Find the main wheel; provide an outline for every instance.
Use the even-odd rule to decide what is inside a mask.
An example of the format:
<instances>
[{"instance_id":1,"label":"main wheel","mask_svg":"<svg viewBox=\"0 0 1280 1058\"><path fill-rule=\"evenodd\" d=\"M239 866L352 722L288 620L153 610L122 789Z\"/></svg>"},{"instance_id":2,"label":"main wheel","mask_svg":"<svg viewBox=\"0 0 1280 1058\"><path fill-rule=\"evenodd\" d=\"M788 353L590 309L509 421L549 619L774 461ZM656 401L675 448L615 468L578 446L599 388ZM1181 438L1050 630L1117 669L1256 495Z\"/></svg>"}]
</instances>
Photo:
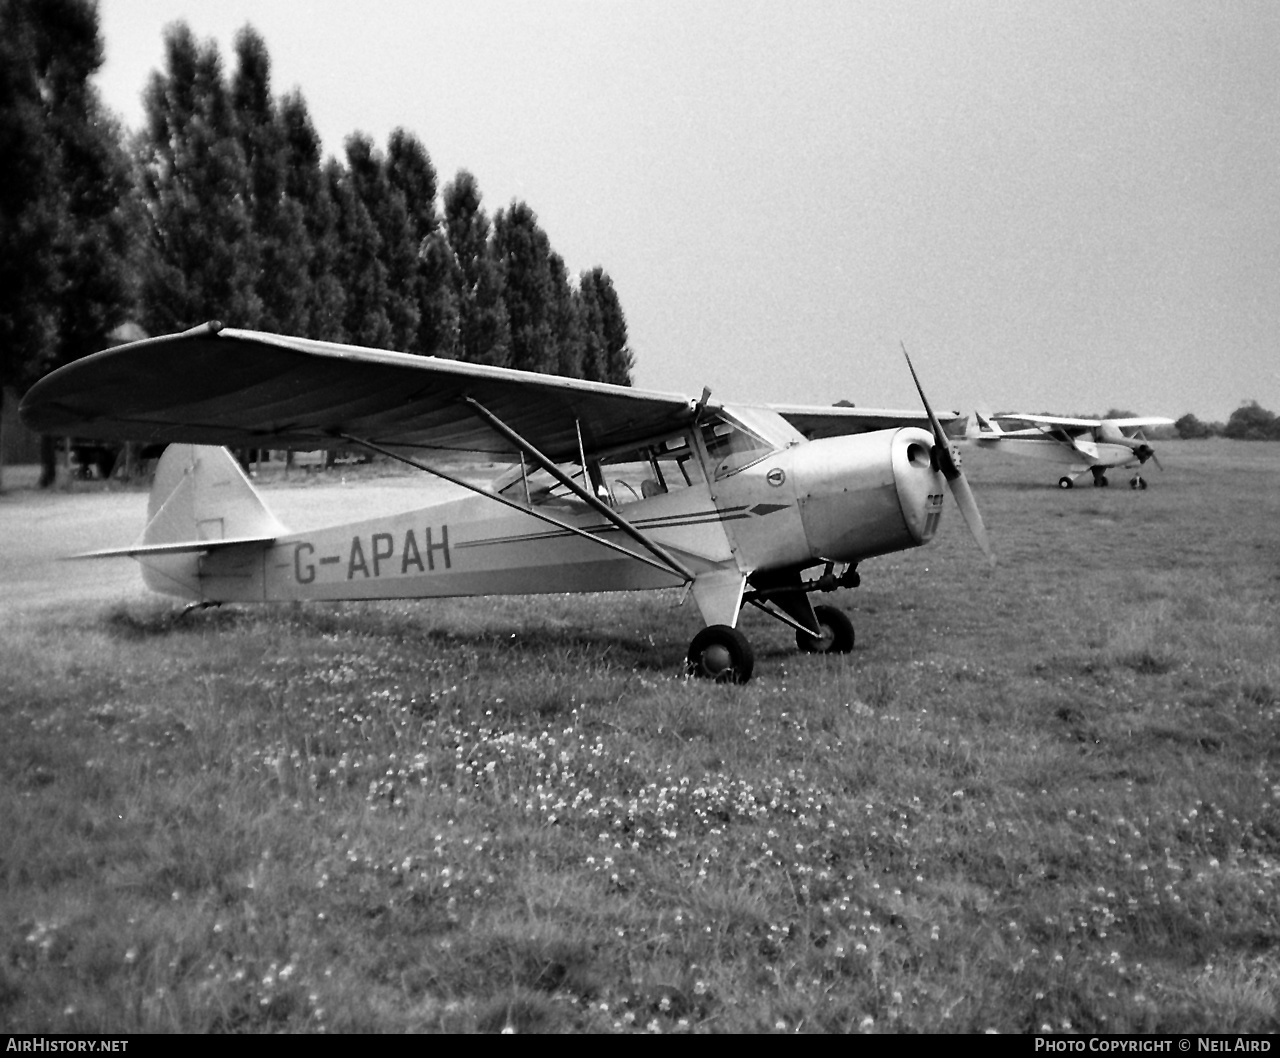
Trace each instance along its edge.
<instances>
[{"instance_id":1,"label":"main wheel","mask_svg":"<svg viewBox=\"0 0 1280 1058\"><path fill-rule=\"evenodd\" d=\"M747 638L736 629L726 625L710 625L699 632L692 641L687 656L687 669L690 674L720 682L744 684L750 680L754 665L754 653Z\"/></svg>"},{"instance_id":2,"label":"main wheel","mask_svg":"<svg viewBox=\"0 0 1280 1058\"><path fill-rule=\"evenodd\" d=\"M796 638L798 648L803 652L817 654L842 654L849 653L854 649L855 633L852 621L844 612L834 606L821 605L813 607L821 635L816 637L805 632L797 631Z\"/></svg>"},{"instance_id":3,"label":"main wheel","mask_svg":"<svg viewBox=\"0 0 1280 1058\"><path fill-rule=\"evenodd\" d=\"M1065 490L1073 488L1073 479L1067 476L1063 476L1058 481L1058 487Z\"/></svg>"},{"instance_id":4,"label":"main wheel","mask_svg":"<svg viewBox=\"0 0 1280 1058\"><path fill-rule=\"evenodd\" d=\"M1093 483L1095 487L1109 487L1109 481L1103 474L1095 477Z\"/></svg>"}]
</instances>

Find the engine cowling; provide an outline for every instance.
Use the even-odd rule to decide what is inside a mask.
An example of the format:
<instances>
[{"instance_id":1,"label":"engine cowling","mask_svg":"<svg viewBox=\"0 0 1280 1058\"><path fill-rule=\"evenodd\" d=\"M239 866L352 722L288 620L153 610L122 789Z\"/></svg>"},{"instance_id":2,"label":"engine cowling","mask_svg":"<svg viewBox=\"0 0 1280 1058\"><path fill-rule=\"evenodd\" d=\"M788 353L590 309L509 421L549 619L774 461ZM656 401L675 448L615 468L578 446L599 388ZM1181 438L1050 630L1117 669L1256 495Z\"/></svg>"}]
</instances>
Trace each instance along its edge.
<instances>
[{"instance_id":1,"label":"engine cowling","mask_svg":"<svg viewBox=\"0 0 1280 1058\"><path fill-rule=\"evenodd\" d=\"M865 434L816 440L792 450L794 485L804 531L813 558L852 562L928 543L936 530L943 503L945 480L932 463L933 436L921 429L911 427Z\"/></svg>"}]
</instances>

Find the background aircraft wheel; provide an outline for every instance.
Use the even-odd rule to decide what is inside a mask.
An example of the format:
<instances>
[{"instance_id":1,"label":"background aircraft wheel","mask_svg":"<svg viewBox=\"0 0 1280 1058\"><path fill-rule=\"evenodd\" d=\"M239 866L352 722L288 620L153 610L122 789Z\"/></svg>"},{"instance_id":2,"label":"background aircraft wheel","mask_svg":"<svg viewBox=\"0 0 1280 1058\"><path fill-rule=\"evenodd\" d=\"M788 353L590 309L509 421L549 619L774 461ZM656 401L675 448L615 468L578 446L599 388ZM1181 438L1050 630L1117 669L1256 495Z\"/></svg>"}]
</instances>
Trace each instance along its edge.
<instances>
[{"instance_id":1,"label":"background aircraft wheel","mask_svg":"<svg viewBox=\"0 0 1280 1058\"><path fill-rule=\"evenodd\" d=\"M804 632L797 631L796 638L798 648L803 652L817 654L842 654L849 653L854 649L855 633L852 621L844 612L834 606L820 605L813 608L822 635L817 637Z\"/></svg>"},{"instance_id":2,"label":"background aircraft wheel","mask_svg":"<svg viewBox=\"0 0 1280 1058\"><path fill-rule=\"evenodd\" d=\"M1147 487L1147 482L1140 476L1135 476L1130 482L1131 489L1138 490L1145 490Z\"/></svg>"},{"instance_id":3,"label":"background aircraft wheel","mask_svg":"<svg viewBox=\"0 0 1280 1058\"><path fill-rule=\"evenodd\" d=\"M690 674L715 681L740 684L748 682L752 675L754 664L754 653L746 637L736 629L725 625L712 625L705 628L694 637L687 655L687 667Z\"/></svg>"},{"instance_id":4,"label":"background aircraft wheel","mask_svg":"<svg viewBox=\"0 0 1280 1058\"><path fill-rule=\"evenodd\" d=\"M1067 476L1063 476L1058 481L1058 487L1061 489L1071 489L1073 486L1073 482L1071 478Z\"/></svg>"}]
</instances>

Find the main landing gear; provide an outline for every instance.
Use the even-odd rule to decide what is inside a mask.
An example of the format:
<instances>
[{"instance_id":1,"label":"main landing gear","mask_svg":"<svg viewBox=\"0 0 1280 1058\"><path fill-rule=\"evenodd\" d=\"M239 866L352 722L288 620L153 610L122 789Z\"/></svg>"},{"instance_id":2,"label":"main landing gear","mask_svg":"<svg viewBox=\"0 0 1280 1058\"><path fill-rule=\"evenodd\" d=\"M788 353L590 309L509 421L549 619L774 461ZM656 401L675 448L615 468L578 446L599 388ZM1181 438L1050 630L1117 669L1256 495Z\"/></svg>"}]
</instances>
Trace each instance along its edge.
<instances>
[{"instance_id":1,"label":"main landing gear","mask_svg":"<svg viewBox=\"0 0 1280 1058\"><path fill-rule=\"evenodd\" d=\"M1106 476L1103 468L1094 466L1090 468L1092 475L1092 483L1094 487L1099 487L1104 488L1109 486L1109 481ZM1059 488L1063 490L1073 489L1075 480L1074 476L1064 475L1059 478L1057 483Z\"/></svg>"},{"instance_id":2,"label":"main landing gear","mask_svg":"<svg viewBox=\"0 0 1280 1058\"><path fill-rule=\"evenodd\" d=\"M816 637L806 632L797 630L796 636L797 646L802 652L814 654L842 654L849 653L854 649L855 633L852 621L844 612L835 607L826 605L818 605L813 608L822 635Z\"/></svg>"},{"instance_id":3,"label":"main landing gear","mask_svg":"<svg viewBox=\"0 0 1280 1058\"><path fill-rule=\"evenodd\" d=\"M815 580L801 582L798 572L760 579L743 599L796 630L796 643L800 651L811 654L848 654L854 649L855 633L853 622L842 610L830 605L810 605L808 592L856 586L860 579L852 566L837 577L829 564L824 574ZM750 680L754 665L754 652L748 640L738 629L724 624L715 624L702 629L693 639L687 655L687 671L692 675L718 682L744 684Z\"/></svg>"},{"instance_id":4,"label":"main landing gear","mask_svg":"<svg viewBox=\"0 0 1280 1058\"><path fill-rule=\"evenodd\" d=\"M750 680L754 665L754 652L748 640L740 631L727 625L718 624L705 627L693 638L687 657L689 674L719 682L743 684Z\"/></svg>"},{"instance_id":5,"label":"main landing gear","mask_svg":"<svg viewBox=\"0 0 1280 1058\"><path fill-rule=\"evenodd\" d=\"M1131 490L1145 490L1149 487L1147 480L1140 475L1136 475L1129 483ZM1105 474L1094 472L1093 487L1109 487L1109 481ZM1064 475L1058 479L1058 488L1065 490L1073 488L1074 480L1069 476Z\"/></svg>"}]
</instances>

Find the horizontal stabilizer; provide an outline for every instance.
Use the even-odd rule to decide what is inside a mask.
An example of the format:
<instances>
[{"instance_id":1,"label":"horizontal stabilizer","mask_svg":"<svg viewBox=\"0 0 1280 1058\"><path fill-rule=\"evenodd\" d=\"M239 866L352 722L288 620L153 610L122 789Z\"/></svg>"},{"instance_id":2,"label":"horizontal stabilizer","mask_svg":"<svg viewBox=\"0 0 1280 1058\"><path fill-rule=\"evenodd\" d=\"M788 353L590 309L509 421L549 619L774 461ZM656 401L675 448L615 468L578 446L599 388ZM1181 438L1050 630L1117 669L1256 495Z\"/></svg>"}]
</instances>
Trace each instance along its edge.
<instances>
[{"instance_id":1,"label":"horizontal stabilizer","mask_svg":"<svg viewBox=\"0 0 1280 1058\"><path fill-rule=\"evenodd\" d=\"M144 557L150 555L209 552L230 547L249 545L268 545L275 540L276 536L258 536L211 540L197 540L181 542L150 544L140 544L124 548L99 550L66 556L68 560L120 557Z\"/></svg>"},{"instance_id":2,"label":"horizontal stabilizer","mask_svg":"<svg viewBox=\"0 0 1280 1058\"><path fill-rule=\"evenodd\" d=\"M174 444L168 446L158 462L148 504L148 520L140 540L127 547L98 550L69 556L76 559L132 557L141 563L144 582L155 591L201 600L201 556L222 549L249 546L265 547L289 531L270 513L235 459L224 448Z\"/></svg>"}]
</instances>

